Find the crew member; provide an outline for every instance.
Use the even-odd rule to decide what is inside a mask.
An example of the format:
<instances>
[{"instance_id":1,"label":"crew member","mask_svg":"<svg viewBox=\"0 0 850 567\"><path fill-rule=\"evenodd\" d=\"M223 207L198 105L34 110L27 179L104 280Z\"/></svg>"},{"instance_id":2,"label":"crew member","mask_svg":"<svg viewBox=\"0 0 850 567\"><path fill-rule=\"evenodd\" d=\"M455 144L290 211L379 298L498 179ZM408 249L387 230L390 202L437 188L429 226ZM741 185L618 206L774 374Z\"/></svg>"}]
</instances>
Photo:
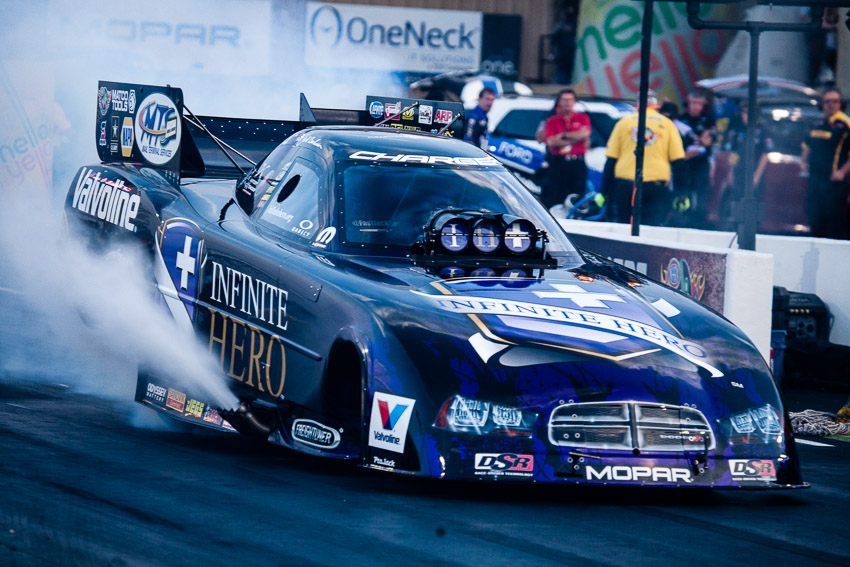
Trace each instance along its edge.
<instances>
[{"instance_id":1,"label":"crew member","mask_svg":"<svg viewBox=\"0 0 850 567\"><path fill-rule=\"evenodd\" d=\"M586 114L573 111L578 97L573 89L564 89L558 93L551 115L544 124L544 137L547 145L548 179L543 188L541 196L542 203L548 208L564 203L568 195L575 193L580 196L585 193L588 173L585 157L591 135L591 127L589 118Z\"/></svg>"},{"instance_id":2,"label":"crew member","mask_svg":"<svg viewBox=\"0 0 850 567\"><path fill-rule=\"evenodd\" d=\"M467 116L464 132L464 140L474 144L486 150L488 137L488 114L496 97L495 91L489 87L484 87L480 92L477 105Z\"/></svg>"},{"instance_id":3,"label":"crew member","mask_svg":"<svg viewBox=\"0 0 850 567\"><path fill-rule=\"evenodd\" d=\"M681 136L671 120L657 111L657 99L654 93L649 93L647 99L643 173L642 219L645 224L660 225L664 224L671 211L672 196L668 186L674 166L677 170L677 180L681 175L681 165L685 155ZM613 222L626 223L630 221L635 187L636 161L635 153L637 136L638 116L636 112L617 121L609 138L606 151L607 160L603 174L603 193L609 206L609 217Z\"/></svg>"},{"instance_id":4,"label":"crew member","mask_svg":"<svg viewBox=\"0 0 850 567\"><path fill-rule=\"evenodd\" d=\"M842 239L850 237L844 217L848 174L850 163L847 156L850 149L850 117L842 111L843 101L841 93L835 88L829 88L824 91L821 101L823 112L822 120L810 131L803 144L802 161L804 170L808 169L809 175L808 208L809 222L813 236Z\"/></svg>"}]
</instances>

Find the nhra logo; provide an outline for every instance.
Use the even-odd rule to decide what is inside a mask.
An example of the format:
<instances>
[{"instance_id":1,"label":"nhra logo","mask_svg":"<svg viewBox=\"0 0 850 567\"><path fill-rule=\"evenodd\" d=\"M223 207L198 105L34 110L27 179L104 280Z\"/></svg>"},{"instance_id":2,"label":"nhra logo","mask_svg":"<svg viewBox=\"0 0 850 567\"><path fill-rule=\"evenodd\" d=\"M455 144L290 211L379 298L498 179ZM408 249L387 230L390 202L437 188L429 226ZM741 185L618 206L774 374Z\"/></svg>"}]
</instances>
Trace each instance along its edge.
<instances>
[{"instance_id":1,"label":"nhra logo","mask_svg":"<svg viewBox=\"0 0 850 567\"><path fill-rule=\"evenodd\" d=\"M153 93L143 100L139 107L135 125L135 134L140 151L146 160L155 165L162 165L169 162L175 155L180 144L181 134L180 116L174 103L164 93Z\"/></svg>"},{"instance_id":2,"label":"nhra logo","mask_svg":"<svg viewBox=\"0 0 850 567\"><path fill-rule=\"evenodd\" d=\"M515 476L532 476L534 460L533 455L506 453L501 454L489 453L478 453L475 457L475 467L476 471L486 471L484 472L476 472L476 474L503 474Z\"/></svg>"},{"instance_id":3,"label":"nhra logo","mask_svg":"<svg viewBox=\"0 0 850 567\"><path fill-rule=\"evenodd\" d=\"M772 481L776 480L775 463L771 460L730 459L729 466L733 479L745 481L749 480L762 481Z\"/></svg>"},{"instance_id":4,"label":"nhra logo","mask_svg":"<svg viewBox=\"0 0 850 567\"><path fill-rule=\"evenodd\" d=\"M369 437L369 445L375 447L403 454L408 427L415 400L376 391L374 395L370 424Z\"/></svg>"}]
</instances>

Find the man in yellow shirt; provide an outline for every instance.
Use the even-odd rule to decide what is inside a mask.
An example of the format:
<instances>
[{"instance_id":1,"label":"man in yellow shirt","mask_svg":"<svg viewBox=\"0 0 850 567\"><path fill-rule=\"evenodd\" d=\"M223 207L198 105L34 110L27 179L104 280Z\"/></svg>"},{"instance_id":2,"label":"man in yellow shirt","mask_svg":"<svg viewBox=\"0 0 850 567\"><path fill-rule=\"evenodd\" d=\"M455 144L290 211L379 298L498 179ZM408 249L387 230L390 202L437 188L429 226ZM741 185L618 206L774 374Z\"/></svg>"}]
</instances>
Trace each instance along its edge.
<instances>
[{"instance_id":1,"label":"man in yellow shirt","mask_svg":"<svg viewBox=\"0 0 850 567\"><path fill-rule=\"evenodd\" d=\"M647 103L643 173L642 220L643 224L663 225L671 211L672 196L670 184L673 167L680 168L685 155L681 137L674 123L657 111L657 100L654 94L649 93ZM614 222L626 223L630 221L635 178L638 112L618 120L608 140L606 152L607 161L603 175L603 193L609 206L608 217Z\"/></svg>"}]
</instances>

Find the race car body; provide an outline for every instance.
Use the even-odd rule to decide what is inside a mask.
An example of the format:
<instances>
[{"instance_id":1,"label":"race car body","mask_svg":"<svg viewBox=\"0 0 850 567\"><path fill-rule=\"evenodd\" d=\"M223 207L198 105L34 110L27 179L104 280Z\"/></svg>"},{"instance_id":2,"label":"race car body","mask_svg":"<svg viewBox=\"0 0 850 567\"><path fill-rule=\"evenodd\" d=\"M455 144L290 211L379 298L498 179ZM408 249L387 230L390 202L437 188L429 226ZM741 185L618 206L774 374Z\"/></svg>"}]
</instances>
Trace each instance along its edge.
<instances>
[{"instance_id":1,"label":"race car body","mask_svg":"<svg viewBox=\"0 0 850 567\"><path fill-rule=\"evenodd\" d=\"M239 408L220 408L170 377L140 369L136 400L172 417L216 429L235 430L307 453L354 461L364 467L440 478L535 482L763 488L804 486L786 413L769 369L750 340L728 321L677 291L574 247L560 226L499 161L473 145L445 136L368 126L315 126L312 109L302 107L302 122L264 125L286 135L249 173L229 179L205 176L210 160L200 128L187 128L179 90L107 83L106 90L155 90L156 122L143 104L130 114L132 124L143 124L126 159L82 167L72 183L65 206L71 225L105 244L130 239L149 250L152 281L177 324L191 328L210 351L240 402ZM168 152L183 165L163 174L170 162L154 163ZM188 147L204 164L190 163Z\"/></svg>"}]
</instances>

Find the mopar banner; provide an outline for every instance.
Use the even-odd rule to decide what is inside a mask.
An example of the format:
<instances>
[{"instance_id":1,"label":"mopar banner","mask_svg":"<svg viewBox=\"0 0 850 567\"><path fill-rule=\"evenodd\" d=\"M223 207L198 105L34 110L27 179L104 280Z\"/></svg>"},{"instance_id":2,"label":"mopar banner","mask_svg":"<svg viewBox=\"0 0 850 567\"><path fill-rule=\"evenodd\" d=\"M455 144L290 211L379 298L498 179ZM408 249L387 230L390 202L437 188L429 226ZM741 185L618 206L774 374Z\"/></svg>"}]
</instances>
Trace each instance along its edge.
<instances>
[{"instance_id":1,"label":"mopar banner","mask_svg":"<svg viewBox=\"0 0 850 567\"><path fill-rule=\"evenodd\" d=\"M482 16L481 12L341 4L307 1L304 40L305 44L304 55L306 65L342 69L359 69L380 71L441 72L455 70L478 69L480 65L482 41Z\"/></svg>"},{"instance_id":2,"label":"mopar banner","mask_svg":"<svg viewBox=\"0 0 850 567\"><path fill-rule=\"evenodd\" d=\"M640 72L640 40L644 6L642 2L623 0L584 0L581 5L573 78L578 89L589 94L633 99L639 90ZM685 3L657 2L653 11L652 51L649 66L649 87L657 92L660 100L682 101L697 80L714 76L714 68L723 53L724 44L719 30L694 30L688 25ZM736 8L705 6L699 14L706 19L726 19L726 13Z\"/></svg>"},{"instance_id":3,"label":"mopar banner","mask_svg":"<svg viewBox=\"0 0 850 567\"><path fill-rule=\"evenodd\" d=\"M463 138L463 105L458 102L417 100L413 99L376 96L368 96L366 104L369 115L373 121L373 125L382 125L401 129L437 133L445 128L444 133L449 136Z\"/></svg>"},{"instance_id":4,"label":"mopar banner","mask_svg":"<svg viewBox=\"0 0 850 567\"><path fill-rule=\"evenodd\" d=\"M718 254L635 244L571 232L570 237L578 246L609 258L686 294L717 311L723 313L725 297L724 286L726 271L726 263L725 256Z\"/></svg>"},{"instance_id":5,"label":"mopar banner","mask_svg":"<svg viewBox=\"0 0 850 567\"><path fill-rule=\"evenodd\" d=\"M177 88L107 82L101 81L98 86L97 97L96 124L97 151L101 162L127 162L140 163L157 169L173 183L179 182L183 99L182 90Z\"/></svg>"}]
</instances>

